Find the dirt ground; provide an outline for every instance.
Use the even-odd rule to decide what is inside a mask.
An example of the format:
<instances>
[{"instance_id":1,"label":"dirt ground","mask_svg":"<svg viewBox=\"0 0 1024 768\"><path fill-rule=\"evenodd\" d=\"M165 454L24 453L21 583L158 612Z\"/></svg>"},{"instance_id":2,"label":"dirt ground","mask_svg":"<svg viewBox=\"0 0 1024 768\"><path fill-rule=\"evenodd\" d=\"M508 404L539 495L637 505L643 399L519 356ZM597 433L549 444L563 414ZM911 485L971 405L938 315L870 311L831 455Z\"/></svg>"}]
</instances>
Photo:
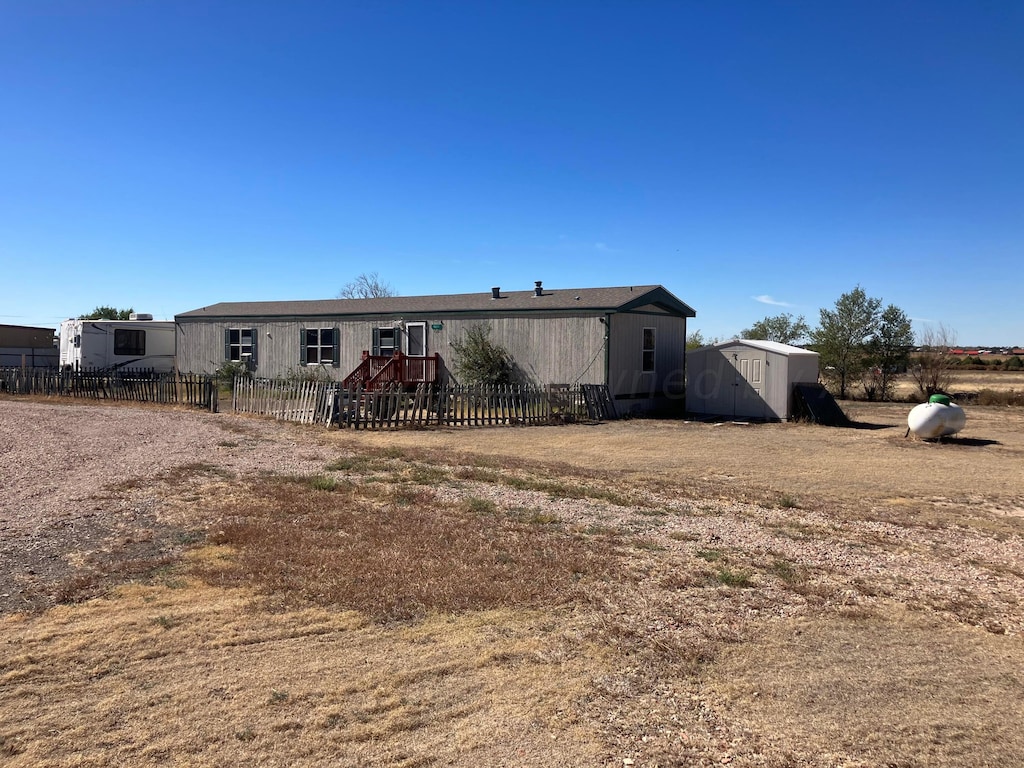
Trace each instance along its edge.
<instances>
[{"instance_id":1,"label":"dirt ground","mask_svg":"<svg viewBox=\"0 0 1024 768\"><path fill-rule=\"evenodd\" d=\"M1013 765L1024 749L1024 500L1024 410L969 406L963 434L937 443L905 436L909 404L844 404L856 427L639 420L553 427L379 432L329 431L231 415L0 398L0 762L12 765L590 765L613 766L718 765L832 768ZM614 547L616 568L545 605L427 614L416 620L383 624L339 605L288 606L252 585L216 586L201 578L205 566L230 567L241 553L211 543L229 511L249 507L254 483L314 477L376 489L387 499L429 498L432 504L515 518L539 530Z\"/></svg>"},{"instance_id":2,"label":"dirt ground","mask_svg":"<svg viewBox=\"0 0 1024 768\"><path fill-rule=\"evenodd\" d=\"M510 430L448 431L359 433L334 433L340 441L374 446L393 445L423 447L561 462L577 467L617 471L632 479L655 478L679 484L697 483L708 492L777 494L834 506L839 502L861 516L895 508L915 507L937 513L955 508L957 516L991 513L996 519L1024 515L1024 411L1018 408L968 408L967 426L958 436L934 443L906 436L910 405L848 402L842 405L856 428L830 428L801 423L715 423L635 420L589 425Z\"/></svg>"}]
</instances>

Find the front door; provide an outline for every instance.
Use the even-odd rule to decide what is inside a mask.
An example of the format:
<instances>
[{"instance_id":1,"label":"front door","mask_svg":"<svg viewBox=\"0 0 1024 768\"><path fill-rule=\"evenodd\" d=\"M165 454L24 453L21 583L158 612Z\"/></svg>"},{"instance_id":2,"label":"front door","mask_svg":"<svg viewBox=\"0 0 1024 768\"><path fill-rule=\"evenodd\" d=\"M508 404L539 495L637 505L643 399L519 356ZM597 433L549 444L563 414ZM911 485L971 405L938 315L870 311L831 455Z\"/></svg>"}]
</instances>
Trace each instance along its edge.
<instances>
[{"instance_id":1,"label":"front door","mask_svg":"<svg viewBox=\"0 0 1024 768\"><path fill-rule=\"evenodd\" d=\"M422 322L406 323L406 354L410 357L423 357L427 354L426 345L426 323Z\"/></svg>"}]
</instances>

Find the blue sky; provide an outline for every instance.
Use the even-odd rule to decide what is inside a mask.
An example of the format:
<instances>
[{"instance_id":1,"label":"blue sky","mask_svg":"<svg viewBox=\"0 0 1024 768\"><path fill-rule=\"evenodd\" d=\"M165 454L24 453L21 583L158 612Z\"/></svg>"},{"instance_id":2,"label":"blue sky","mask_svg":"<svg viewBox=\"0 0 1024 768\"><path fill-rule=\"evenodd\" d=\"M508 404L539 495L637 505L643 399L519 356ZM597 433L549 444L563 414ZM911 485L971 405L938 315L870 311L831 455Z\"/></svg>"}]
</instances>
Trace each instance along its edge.
<instances>
[{"instance_id":1,"label":"blue sky","mask_svg":"<svg viewBox=\"0 0 1024 768\"><path fill-rule=\"evenodd\" d=\"M1024 2L417 2L0 0L0 323L49 326L99 305L130 306L162 318L221 301L329 298L361 272L375 271L403 295L530 289L536 279L552 288L661 283L698 311L691 325L708 337L729 337L766 315L790 312L816 324L819 310L855 286L905 310L917 328L942 322L964 343L1024 344Z\"/></svg>"}]
</instances>

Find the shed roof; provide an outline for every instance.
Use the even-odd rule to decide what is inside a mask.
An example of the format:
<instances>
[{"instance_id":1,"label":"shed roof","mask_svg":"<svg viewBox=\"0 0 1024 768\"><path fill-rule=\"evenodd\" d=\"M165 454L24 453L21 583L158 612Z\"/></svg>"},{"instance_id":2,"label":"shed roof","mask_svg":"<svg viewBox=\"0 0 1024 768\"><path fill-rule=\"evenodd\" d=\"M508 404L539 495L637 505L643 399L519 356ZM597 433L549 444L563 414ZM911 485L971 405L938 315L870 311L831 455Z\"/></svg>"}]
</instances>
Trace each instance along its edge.
<instances>
[{"instance_id":1,"label":"shed roof","mask_svg":"<svg viewBox=\"0 0 1024 768\"><path fill-rule=\"evenodd\" d=\"M256 302L224 302L178 314L175 319L218 319L264 317L303 317L326 316L332 317L424 313L505 313L594 311L621 312L652 305L667 313L682 317L695 317L695 311L660 285L597 288L559 289L543 289L539 297L532 291L499 292L500 298L493 298L491 291L465 294L354 299L338 299Z\"/></svg>"},{"instance_id":2,"label":"shed roof","mask_svg":"<svg viewBox=\"0 0 1024 768\"><path fill-rule=\"evenodd\" d=\"M789 356L802 355L811 355L818 356L817 352L800 347L767 340L739 339L732 339L732 340L721 342L710 346L717 349L721 349L737 345L741 345Z\"/></svg>"}]
</instances>

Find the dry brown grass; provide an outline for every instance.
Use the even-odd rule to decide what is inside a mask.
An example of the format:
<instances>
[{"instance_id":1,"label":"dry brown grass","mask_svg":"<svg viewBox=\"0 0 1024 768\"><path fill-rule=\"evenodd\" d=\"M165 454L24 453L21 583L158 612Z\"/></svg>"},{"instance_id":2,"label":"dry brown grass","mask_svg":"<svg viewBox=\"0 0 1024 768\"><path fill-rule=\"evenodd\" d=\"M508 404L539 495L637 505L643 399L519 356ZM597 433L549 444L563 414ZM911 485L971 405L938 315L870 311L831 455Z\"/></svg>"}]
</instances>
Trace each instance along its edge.
<instances>
[{"instance_id":1,"label":"dry brown grass","mask_svg":"<svg viewBox=\"0 0 1024 768\"><path fill-rule=\"evenodd\" d=\"M970 409L965 438L938 444L903 438L907 406L859 405L852 415L878 429L837 430L800 425L714 425L635 421L596 426L374 434L293 430L291 439L333 457L313 476L235 478L213 471L184 471L111 490L111 502L125 504L155 483L168 515L180 523L214 520L203 541L180 564L91 600L33 615L0 617L0 763L15 765L624 765L841 766L1011 766L1023 750L1024 568L1019 490L1024 414L1011 409Z\"/></svg>"},{"instance_id":2,"label":"dry brown grass","mask_svg":"<svg viewBox=\"0 0 1024 768\"><path fill-rule=\"evenodd\" d=\"M586 731L567 704L585 695L586 673L596 662L573 637L563 637L543 614L512 610L487 611L456 618L439 614L415 623L381 628L357 613L312 608L272 614L253 609L257 598L247 591L212 588L193 582L182 588L126 587L106 600L52 610L42 617L4 619L2 626L5 641L0 659L0 760L5 766L218 765L406 765L456 764L491 766L569 762L580 765L598 763L601 743Z\"/></svg>"},{"instance_id":3,"label":"dry brown grass","mask_svg":"<svg viewBox=\"0 0 1024 768\"><path fill-rule=\"evenodd\" d=\"M966 766L1018 764L1024 740L1020 732L1024 650L1019 641L993 635L974 627L952 626L930 615L889 607L854 619L820 618L777 622L748 646L728 648L709 671L707 695L729 711L733 724L748 730L792 763L842 764L845 755L856 755L859 765Z\"/></svg>"},{"instance_id":4,"label":"dry brown grass","mask_svg":"<svg viewBox=\"0 0 1024 768\"><path fill-rule=\"evenodd\" d=\"M1020 466L1024 458L1024 408L967 407L967 427L958 437L936 444L905 436L910 405L848 402L842 406L864 429L838 429L805 424L708 424L671 421L625 421L599 425L500 430L500 440L492 430L367 433L331 433L331 442L352 451L404 451L408 457L455 463L470 461L476 465L486 461L517 471L577 479L575 484L609 485L622 496L631 488L662 485L671 492L706 498L742 498L771 505L790 503L809 508L843 508L843 513L863 517L894 517L911 523L998 524L1020 531L1024 513L1020 495Z\"/></svg>"},{"instance_id":5,"label":"dry brown grass","mask_svg":"<svg viewBox=\"0 0 1024 768\"><path fill-rule=\"evenodd\" d=\"M951 375L952 381L951 391L959 393L976 393L986 390L994 392L1007 392L1012 390L1018 393L1024 390L1024 371L994 371L972 370L954 370ZM899 380L896 387L895 394L897 398L905 398L915 395L919 396L916 385L907 377Z\"/></svg>"},{"instance_id":6,"label":"dry brown grass","mask_svg":"<svg viewBox=\"0 0 1024 768\"><path fill-rule=\"evenodd\" d=\"M210 542L230 547L231 556L199 571L206 582L224 586L257 585L278 604L291 606L305 602L359 611L378 620L408 619L433 613L551 605L571 599L581 579L607 573L611 560L607 545L543 526L524 523L498 512L494 505L470 498L454 508L436 504L430 490L421 485L401 484L392 487L298 478L290 480L266 479L247 486L215 507L222 521Z\"/></svg>"}]
</instances>

